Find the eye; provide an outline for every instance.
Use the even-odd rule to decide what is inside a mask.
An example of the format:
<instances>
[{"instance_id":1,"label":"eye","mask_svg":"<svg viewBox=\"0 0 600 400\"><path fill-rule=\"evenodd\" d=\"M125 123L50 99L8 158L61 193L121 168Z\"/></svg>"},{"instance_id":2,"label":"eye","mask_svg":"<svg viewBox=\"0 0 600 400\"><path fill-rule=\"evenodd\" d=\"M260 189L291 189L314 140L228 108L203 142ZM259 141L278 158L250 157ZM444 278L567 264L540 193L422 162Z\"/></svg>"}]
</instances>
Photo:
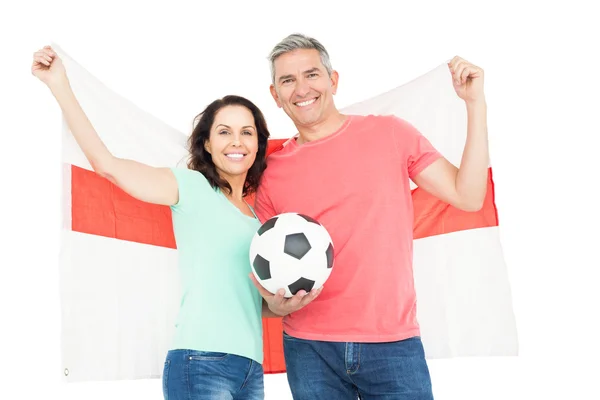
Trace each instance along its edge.
<instances>
[{"instance_id":1,"label":"eye","mask_svg":"<svg viewBox=\"0 0 600 400\"><path fill-rule=\"evenodd\" d=\"M284 79L286 80L282 81L282 85L285 85L292 82L292 79Z\"/></svg>"},{"instance_id":2,"label":"eye","mask_svg":"<svg viewBox=\"0 0 600 400\"><path fill-rule=\"evenodd\" d=\"M230 133L226 130L222 130L218 132L220 133L218 134L226 134Z\"/></svg>"},{"instance_id":3,"label":"eye","mask_svg":"<svg viewBox=\"0 0 600 400\"><path fill-rule=\"evenodd\" d=\"M312 74L308 74L309 79L310 78L314 78L318 77L318 73L310 73Z\"/></svg>"},{"instance_id":4,"label":"eye","mask_svg":"<svg viewBox=\"0 0 600 400\"><path fill-rule=\"evenodd\" d=\"M242 132L244 133L243 134L252 136L251 135L253 134L252 131L246 130Z\"/></svg>"}]
</instances>

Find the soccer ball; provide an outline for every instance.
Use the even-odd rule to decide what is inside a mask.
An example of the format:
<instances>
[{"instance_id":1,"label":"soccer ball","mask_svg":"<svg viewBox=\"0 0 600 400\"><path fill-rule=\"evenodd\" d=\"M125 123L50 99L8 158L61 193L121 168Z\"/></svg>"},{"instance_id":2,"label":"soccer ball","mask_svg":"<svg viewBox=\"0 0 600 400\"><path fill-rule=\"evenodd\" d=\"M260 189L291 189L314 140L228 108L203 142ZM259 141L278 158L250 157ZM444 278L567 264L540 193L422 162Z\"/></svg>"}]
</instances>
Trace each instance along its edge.
<instances>
[{"instance_id":1,"label":"soccer ball","mask_svg":"<svg viewBox=\"0 0 600 400\"><path fill-rule=\"evenodd\" d=\"M276 293L279 289L284 288L286 292L284 297L291 297L303 288L307 293L312 289L319 289L328 278L332 270L334 257L334 250L332 241L328 232L319 222L308 216L297 213L283 213L273 217L265 222L257 231L252 240L250 248L250 261L254 275L260 284L271 293Z\"/></svg>"}]
</instances>

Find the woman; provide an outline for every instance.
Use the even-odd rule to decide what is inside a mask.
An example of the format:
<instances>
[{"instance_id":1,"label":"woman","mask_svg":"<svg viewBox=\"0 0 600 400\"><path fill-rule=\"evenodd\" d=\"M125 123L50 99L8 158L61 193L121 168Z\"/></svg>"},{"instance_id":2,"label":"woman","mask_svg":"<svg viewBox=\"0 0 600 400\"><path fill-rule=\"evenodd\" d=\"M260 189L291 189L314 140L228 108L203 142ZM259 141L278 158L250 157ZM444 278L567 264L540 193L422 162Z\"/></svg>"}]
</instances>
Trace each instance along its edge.
<instances>
[{"instance_id":1,"label":"woman","mask_svg":"<svg viewBox=\"0 0 600 400\"><path fill-rule=\"evenodd\" d=\"M248 277L250 270L248 255L251 240L260 225L251 206L245 201L245 197L255 191L266 165L265 160L269 132L262 113L251 101L235 95L214 101L200 115L189 141L190 159L188 168L156 168L134 161L116 157L106 148L74 96L61 60L49 45L34 53L31 73L47 85L58 102L73 135L95 172L109 180L132 196L145 202L170 206L177 245L183 293L172 346L166 357L163 375L163 390L165 399L264 399L262 333L262 297Z\"/></svg>"}]
</instances>

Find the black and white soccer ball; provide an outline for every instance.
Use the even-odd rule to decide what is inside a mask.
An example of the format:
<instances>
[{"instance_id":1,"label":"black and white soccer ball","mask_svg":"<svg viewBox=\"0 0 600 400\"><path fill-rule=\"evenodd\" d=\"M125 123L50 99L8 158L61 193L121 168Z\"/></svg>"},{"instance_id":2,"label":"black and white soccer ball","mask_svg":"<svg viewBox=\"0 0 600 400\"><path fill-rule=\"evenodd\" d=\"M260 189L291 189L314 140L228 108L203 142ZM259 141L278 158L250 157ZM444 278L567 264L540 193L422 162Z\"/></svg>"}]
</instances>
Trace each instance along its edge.
<instances>
[{"instance_id":1,"label":"black and white soccer ball","mask_svg":"<svg viewBox=\"0 0 600 400\"><path fill-rule=\"evenodd\" d=\"M329 277L333 267L334 255L333 243L327 230L316 220L308 216L296 213L283 213L273 217L265 222L258 230L254 236L250 247L250 261L254 275L260 284L271 293L275 293L282 288L286 290L285 297L291 297L303 288L307 293L312 289L319 289Z\"/></svg>"}]
</instances>

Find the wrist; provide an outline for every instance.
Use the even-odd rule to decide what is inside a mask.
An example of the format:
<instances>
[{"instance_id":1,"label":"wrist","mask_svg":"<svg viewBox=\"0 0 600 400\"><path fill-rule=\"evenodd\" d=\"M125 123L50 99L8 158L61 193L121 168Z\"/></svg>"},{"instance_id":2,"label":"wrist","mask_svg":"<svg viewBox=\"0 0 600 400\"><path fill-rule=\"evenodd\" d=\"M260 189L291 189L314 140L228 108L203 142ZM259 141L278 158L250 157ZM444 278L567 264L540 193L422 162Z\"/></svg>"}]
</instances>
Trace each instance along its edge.
<instances>
[{"instance_id":1,"label":"wrist","mask_svg":"<svg viewBox=\"0 0 600 400\"><path fill-rule=\"evenodd\" d=\"M50 80L47 84L48 87L53 94L56 95L60 94L65 91L70 89L70 84L68 80L65 75L65 77L60 77Z\"/></svg>"},{"instance_id":2,"label":"wrist","mask_svg":"<svg viewBox=\"0 0 600 400\"><path fill-rule=\"evenodd\" d=\"M282 313L271 310L272 313L277 317L284 317L288 314L285 313Z\"/></svg>"},{"instance_id":3,"label":"wrist","mask_svg":"<svg viewBox=\"0 0 600 400\"><path fill-rule=\"evenodd\" d=\"M271 313L278 317L283 317L287 315L287 313L283 313L277 312L278 311L272 309L269 307L268 307Z\"/></svg>"},{"instance_id":4,"label":"wrist","mask_svg":"<svg viewBox=\"0 0 600 400\"><path fill-rule=\"evenodd\" d=\"M465 101L466 106L468 111L472 110L475 111L481 111L481 110L485 111L487 108L487 104L485 98L480 98L482 99L469 100Z\"/></svg>"}]
</instances>

